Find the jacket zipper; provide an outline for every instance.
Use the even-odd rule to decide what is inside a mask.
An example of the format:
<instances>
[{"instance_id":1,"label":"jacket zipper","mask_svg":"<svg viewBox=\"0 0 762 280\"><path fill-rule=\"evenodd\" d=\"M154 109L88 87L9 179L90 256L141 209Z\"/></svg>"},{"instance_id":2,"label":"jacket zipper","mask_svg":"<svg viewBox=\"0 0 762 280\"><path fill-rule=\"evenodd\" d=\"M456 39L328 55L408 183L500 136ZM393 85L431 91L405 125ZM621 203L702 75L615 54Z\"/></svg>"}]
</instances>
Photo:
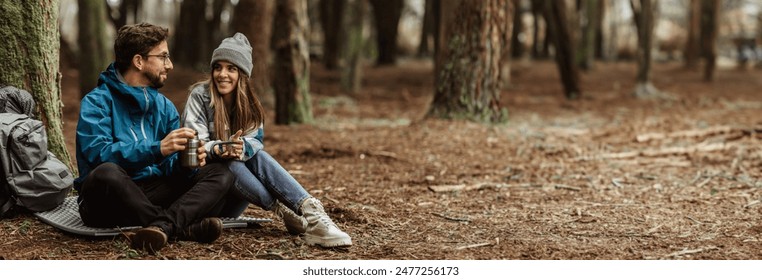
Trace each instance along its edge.
<instances>
[{"instance_id":1,"label":"jacket zipper","mask_svg":"<svg viewBox=\"0 0 762 280\"><path fill-rule=\"evenodd\" d=\"M141 118L140 126L144 139L147 140L147 138L144 127L144 121L147 113L150 107L149 99L148 96L146 88L143 88L144 95L146 102L146 109L145 109L142 117Z\"/></svg>"}]
</instances>

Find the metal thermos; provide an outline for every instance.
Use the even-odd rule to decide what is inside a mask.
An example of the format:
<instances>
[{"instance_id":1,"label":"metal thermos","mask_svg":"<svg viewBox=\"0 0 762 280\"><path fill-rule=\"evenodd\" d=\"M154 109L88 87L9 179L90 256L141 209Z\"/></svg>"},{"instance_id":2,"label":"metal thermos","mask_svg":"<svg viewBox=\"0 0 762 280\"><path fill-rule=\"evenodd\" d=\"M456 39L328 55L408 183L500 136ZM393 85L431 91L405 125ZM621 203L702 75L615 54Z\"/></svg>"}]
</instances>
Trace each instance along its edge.
<instances>
[{"instance_id":1,"label":"metal thermos","mask_svg":"<svg viewBox=\"0 0 762 280\"><path fill-rule=\"evenodd\" d=\"M185 149L181 151L180 156L181 166L188 168L195 168L199 167L199 164L197 150L199 147L200 141L197 135L192 138L189 138L187 143Z\"/></svg>"}]
</instances>

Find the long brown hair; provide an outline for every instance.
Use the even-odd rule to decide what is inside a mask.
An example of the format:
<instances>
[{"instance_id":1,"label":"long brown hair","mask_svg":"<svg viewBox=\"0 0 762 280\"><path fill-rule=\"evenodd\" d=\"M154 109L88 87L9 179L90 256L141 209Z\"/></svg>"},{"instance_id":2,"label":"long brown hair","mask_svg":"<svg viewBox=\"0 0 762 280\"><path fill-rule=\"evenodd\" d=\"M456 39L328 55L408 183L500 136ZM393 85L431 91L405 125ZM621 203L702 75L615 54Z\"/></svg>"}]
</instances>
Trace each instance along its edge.
<instances>
[{"instance_id":1,"label":"long brown hair","mask_svg":"<svg viewBox=\"0 0 762 280\"><path fill-rule=\"evenodd\" d=\"M233 111L229 113L224 103L221 95L217 93L213 78L201 82L196 84L208 83L211 100L210 105L214 112L214 117L215 135L217 140L227 140L239 129L243 131L243 135L249 134L253 130L263 124L265 120L264 108L262 106L249 81L249 77L239 70L239 74L236 89Z\"/></svg>"}]
</instances>

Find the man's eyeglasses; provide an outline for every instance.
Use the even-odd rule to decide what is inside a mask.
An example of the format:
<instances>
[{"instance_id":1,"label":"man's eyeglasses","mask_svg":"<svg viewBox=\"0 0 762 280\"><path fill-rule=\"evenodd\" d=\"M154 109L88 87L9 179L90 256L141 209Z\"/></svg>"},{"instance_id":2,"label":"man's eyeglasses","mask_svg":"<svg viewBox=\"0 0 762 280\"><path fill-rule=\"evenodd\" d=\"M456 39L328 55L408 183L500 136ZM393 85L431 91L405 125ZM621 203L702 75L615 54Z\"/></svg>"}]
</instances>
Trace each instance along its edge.
<instances>
[{"instance_id":1,"label":"man's eyeglasses","mask_svg":"<svg viewBox=\"0 0 762 280\"><path fill-rule=\"evenodd\" d=\"M148 54L150 55L145 55L145 57L157 57L161 58L165 66L167 65L167 61L170 61L171 63L170 55L168 54L152 55Z\"/></svg>"}]
</instances>

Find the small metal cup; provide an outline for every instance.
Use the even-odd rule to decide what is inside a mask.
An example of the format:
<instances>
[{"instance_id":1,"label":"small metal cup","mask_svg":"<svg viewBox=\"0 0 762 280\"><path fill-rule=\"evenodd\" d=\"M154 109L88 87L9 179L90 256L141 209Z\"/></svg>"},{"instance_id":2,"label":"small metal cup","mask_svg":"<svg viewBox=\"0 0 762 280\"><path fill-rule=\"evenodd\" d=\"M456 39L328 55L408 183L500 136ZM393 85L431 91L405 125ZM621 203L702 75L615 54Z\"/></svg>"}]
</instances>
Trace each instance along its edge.
<instances>
[{"instance_id":1,"label":"small metal cup","mask_svg":"<svg viewBox=\"0 0 762 280\"><path fill-rule=\"evenodd\" d=\"M188 168L195 168L199 167L198 155L197 150L199 148L200 140L196 137L192 138L189 138L187 143L185 149L181 151L180 156L181 166Z\"/></svg>"}]
</instances>

